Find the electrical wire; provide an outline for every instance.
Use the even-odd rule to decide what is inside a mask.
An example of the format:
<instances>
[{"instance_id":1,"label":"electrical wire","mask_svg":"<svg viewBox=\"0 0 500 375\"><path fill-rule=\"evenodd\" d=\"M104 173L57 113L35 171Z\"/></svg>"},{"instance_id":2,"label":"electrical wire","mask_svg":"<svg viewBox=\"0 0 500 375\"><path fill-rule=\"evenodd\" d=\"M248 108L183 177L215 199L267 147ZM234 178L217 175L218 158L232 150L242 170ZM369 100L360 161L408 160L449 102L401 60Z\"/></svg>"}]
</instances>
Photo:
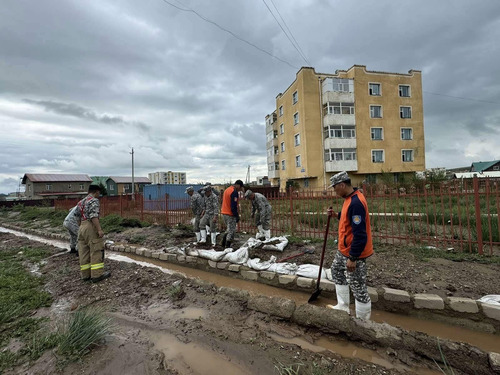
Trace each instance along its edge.
<instances>
[{"instance_id":1,"label":"electrical wire","mask_svg":"<svg viewBox=\"0 0 500 375\"><path fill-rule=\"evenodd\" d=\"M422 92L425 93L433 95L440 96L441 96L459 99L464 100L474 101L500 105L500 103L498 102L489 101L485 100L471 98L455 96L444 94L436 93L425 91Z\"/></svg>"},{"instance_id":2,"label":"electrical wire","mask_svg":"<svg viewBox=\"0 0 500 375\"><path fill-rule=\"evenodd\" d=\"M171 6L177 9L185 12L189 12L193 13L203 20L215 26L221 30L229 34L235 38L274 58L296 70L300 69L299 68L291 64L287 61L280 58L267 51L248 41L240 37L231 31L223 27L217 23L206 18L200 14L196 11L190 8L185 9L173 4L166 0L161 0Z\"/></svg>"},{"instance_id":3,"label":"electrical wire","mask_svg":"<svg viewBox=\"0 0 500 375\"><path fill-rule=\"evenodd\" d=\"M268 5L265 0L262 0L265 5L275 20L276 22L283 32L292 45L303 59L304 59L305 63L310 65L305 57L297 47L291 39L287 32L285 31L280 23Z\"/></svg>"},{"instance_id":4,"label":"electrical wire","mask_svg":"<svg viewBox=\"0 0 500 375\"><path fill-rule=\"evenodd\" d=\"M312 66L305 56L299 44L295 38L293 34L287 25L286 21L283 18L281 14L278 9L273 0L270 0L275 9L283 23L285 27L288 31L290 35L294 41L298 48L302 56L308 65L308 66Z\"/></svg>"}]
</instances>

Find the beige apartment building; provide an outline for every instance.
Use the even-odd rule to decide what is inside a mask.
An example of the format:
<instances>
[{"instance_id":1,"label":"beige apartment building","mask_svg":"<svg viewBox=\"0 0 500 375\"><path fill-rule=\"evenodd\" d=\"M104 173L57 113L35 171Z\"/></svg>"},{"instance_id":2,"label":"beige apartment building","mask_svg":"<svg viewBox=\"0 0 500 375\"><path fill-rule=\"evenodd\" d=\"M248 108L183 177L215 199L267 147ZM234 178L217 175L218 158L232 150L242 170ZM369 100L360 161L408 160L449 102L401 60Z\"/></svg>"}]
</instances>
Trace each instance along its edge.
<instances>
[{"instance_id":1,"label":"beige apartment building","mask_svg":"<svg viewBox=\"0 0 500 375\"><path fill-rule=\"evenodd\" d=\"M266 118L268 176L274 186L279 185L282 189L292 184L303 189L325 189L329 184L329 177L340 171L347 170L356 186L363 182L376 183L382 174L392 173L395 182L402 179L404 175L425 170L425 154L421 71L411 70L406 74L369 71L362 65L355 65L347 70L338 70L333 74L316 73L314 68L303 67L297 72L295 81L282 93L276 97L276 110Z\"/></svg>"},{"instance_id":2,"label":"beige apartment building","mask_svg":"<svg viewBox=\"0 0 500 375\"><path fill-rule=\"evenodd\" d=\"M167 172L160 172L148 173L148 177L152 184L186 184L186 172L175 172L169 171Z\"/></svg>"}]
</instances>

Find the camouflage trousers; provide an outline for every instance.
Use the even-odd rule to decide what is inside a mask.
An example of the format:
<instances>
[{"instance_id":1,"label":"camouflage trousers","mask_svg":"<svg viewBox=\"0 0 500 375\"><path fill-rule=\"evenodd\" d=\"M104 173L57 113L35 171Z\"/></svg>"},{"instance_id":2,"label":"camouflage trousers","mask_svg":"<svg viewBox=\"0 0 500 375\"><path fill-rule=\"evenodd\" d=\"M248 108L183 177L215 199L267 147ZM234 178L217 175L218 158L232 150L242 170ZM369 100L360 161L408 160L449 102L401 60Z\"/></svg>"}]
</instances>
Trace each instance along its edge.
<instances>
[{"instance_id":1,"label":"camouflage trousers","mask_svg":"<svg viewBox=\"0 0 500 375\"><path fill-rule=\"evenodd\" d=\"M76 249L77 247L78 233L79 229L79 225L75 222L68 221L64 221L63 225L68 231L70 235L70 248L72 249Z\"/></svg>"},{"instance_id":2,"label":"camouflage trousers","mask_svg":"<svg viewBox=\"0 0 500 375\"><path fill-rule=\"evenodd\" d=\"M216 233L217 226L217 222L213 220L216 216L214 215L205 214L201 219L200 224L200 228L203 230L205 230L206 226L209 226L212 233Z\"/></svg>"},{"instance_id":3,"label":"camouflage trousers","mask_svg":"<svg viewBox=\"0 0 500 375\"><path fill-rule=\"evenodd\" d=\"M332 272L332 277L335 284L340 285L349 285L352 292L356 300L363 303L367 303L370 302L370 297L367 290L366 282L367 272L366 259L359 259L356 263L356 268L354 272L348 272L346 266L348 258L339 251L337 251L331 268Z\"/></svg>"},{"instance_id":4,"label":"camouflage trousers","mask_svg":"<svg viewBox=\"0 0 500 375\"><path fill-rule=\"evenodd\" d=\"M236 230L236 218L235 216L227 215L223 215L224 222L226 226L226 230L225 233L227 234L226 241L233 241L234 239L235 234Z\"/></svg>"},{"instance_id":5,"label":"camouflage trousers","mask_svg":"<svg viewBox=\"0 0 500 375\"><path fill-rule=\"evenodd\" d=\"M268 230L270 229L271 219L271 212L270 210L268 211L261 212L257 211L255 214L255 225L258 227L260 224L264 230Z\"/></svg>"},{"instance_id":6,"label":"camouflage trousers","mask_svg":"<svg viewBox=\"0 0 500 375\"><path fill-rule=\"evenodd\" d=\"M200 232L200 226L201 214L196 214L194 218L194 232Z\"/></svg>"}]
</instances>

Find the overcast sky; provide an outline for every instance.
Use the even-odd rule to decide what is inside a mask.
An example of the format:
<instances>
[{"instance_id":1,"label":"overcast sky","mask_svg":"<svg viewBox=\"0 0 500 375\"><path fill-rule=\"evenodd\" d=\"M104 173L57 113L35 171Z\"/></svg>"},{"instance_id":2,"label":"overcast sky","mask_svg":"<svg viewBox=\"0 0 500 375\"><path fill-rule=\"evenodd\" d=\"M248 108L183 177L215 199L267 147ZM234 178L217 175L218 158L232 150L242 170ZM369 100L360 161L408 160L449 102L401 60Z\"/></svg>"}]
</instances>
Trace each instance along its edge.
<instances>
[{"instance_id":1,"label":"overcast sky","mask_svg":"<svg viewBox=\"0 0 500 375\"><path fill-rule=\"evenodd\" d=\"M85 173L91 175L131 175L131 146L135 151L136 177L155 171L186 171L189 184L201 181L221 182L246 178L247 166L251 164L251 177L267 174L264 117L275 109L275 96L288 87L300 67L308 65L289 41L267 8L266 3L281 22L277 8L310 64L319 72L330 73L359 64L369 69L402 73L417 69L423 72L426 167L455 167L469 165L472 161L500 159L500 0L363 0L264 0L168 0L175 6L193 10L262 50L254 48L194 14L177 9L162 0L42 0L2 0L0 10L0 193L15 192L24 173Z\"/></svg>"}]
</instances>

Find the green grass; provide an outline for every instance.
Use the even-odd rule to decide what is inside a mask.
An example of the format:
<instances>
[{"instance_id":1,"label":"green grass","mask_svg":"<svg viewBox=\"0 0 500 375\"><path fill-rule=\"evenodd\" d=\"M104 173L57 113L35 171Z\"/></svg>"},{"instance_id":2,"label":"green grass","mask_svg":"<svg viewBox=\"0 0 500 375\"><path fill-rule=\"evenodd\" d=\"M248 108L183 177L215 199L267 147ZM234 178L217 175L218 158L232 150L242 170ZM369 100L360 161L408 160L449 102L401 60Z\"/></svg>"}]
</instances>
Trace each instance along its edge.
<instances>
[{"instance_id":1,"label":"green grass","mask_svg":"<svg viewBox=\"0 0 500 375\"><path fill-rule=\"evenodd\" d=\"M16 221L21 221L25 222L27 226L31 225L35 220L40 221L46 221L53 227L62 226L63 222L69 211L57 211L52 207L26 207L21 204L15 205L12 209L12 211L20 212L19 216L16 217Z\"/></svg>"},{"instance_id":2,"label":"green grass","mask_svg":"<svg viewBox=\"0 0 500 375\"><path fill-rule=\"evenodd\" d=\"M425 261L432 258L438 258L445 259L458 262L475 262L483 264L500 264L500 256L490 256L484 255L482 256L474 253L458 252L451 252L443 250L423 247L412 247L408 248L401 248L407 251L413 253L418 260ZM383 251L377 250L378 253Z\"/></svg>"},{"instance_id":3,"label":"green grass","mask_svg":"<svg viewBox=\"0 0 500 375\"><path fill-rule=\"evenodd\" d=\"M285 365L280 362L278 362L278 364L274 366L275 371L280 375L299 375L300 373L300 368L304 366L304 364L300 363Z\"/></svg>"},{"instance_id":4,"label":"green grass","mask_svg":"<svg viewBox=\"0 0 500 375\"><path fill-rule=\"evenodd\" d=\"M149 226L150 224L146 222L133 218L123 218L116 214L113 214L100 218L101 227L105 233L109 233L114 232L118 233L123 231L128 228L141 228Z\"/></svg>"},{"instance_id":5,"label":"green grass","mask_svg":"<svg viewBox=\"0 0 500 375\"><path fill-rule=\"evenodd\" d=\"M185 295L185 293L183 289L181 284L177 282L173 283L173 284L166 288L166 293L169 297L169 298L174 300L178 300L182 299Z\"/></svg>"}]
</instances>

